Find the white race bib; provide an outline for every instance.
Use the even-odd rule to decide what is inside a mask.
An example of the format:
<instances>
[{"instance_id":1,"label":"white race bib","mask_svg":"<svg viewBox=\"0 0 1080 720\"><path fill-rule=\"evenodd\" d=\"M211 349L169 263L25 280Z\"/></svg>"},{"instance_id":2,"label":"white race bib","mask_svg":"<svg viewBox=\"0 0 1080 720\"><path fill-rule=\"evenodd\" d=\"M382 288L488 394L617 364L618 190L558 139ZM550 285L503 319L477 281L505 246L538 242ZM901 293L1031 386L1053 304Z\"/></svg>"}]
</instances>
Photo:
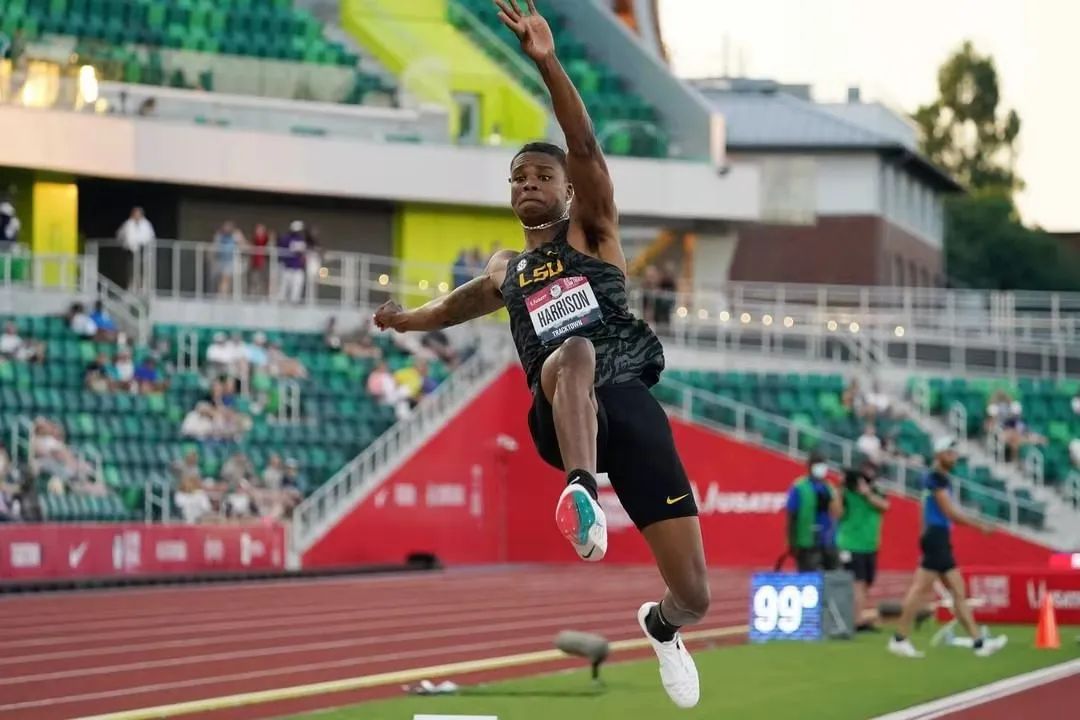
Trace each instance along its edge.
<instances>
[{"instance_id":1,"label":"white race bib","mask_svg":"<svg viewBox=\"0 0 1080 720\"><path fill-rule=\"evenodd\" d=\"M558 279L543 289L527 297L526 304L534 329L541 342L546 344L556 341L573 332L603 321L603 317L598 301L588 280L580 275Z\"/></svg>"}]
</instances>

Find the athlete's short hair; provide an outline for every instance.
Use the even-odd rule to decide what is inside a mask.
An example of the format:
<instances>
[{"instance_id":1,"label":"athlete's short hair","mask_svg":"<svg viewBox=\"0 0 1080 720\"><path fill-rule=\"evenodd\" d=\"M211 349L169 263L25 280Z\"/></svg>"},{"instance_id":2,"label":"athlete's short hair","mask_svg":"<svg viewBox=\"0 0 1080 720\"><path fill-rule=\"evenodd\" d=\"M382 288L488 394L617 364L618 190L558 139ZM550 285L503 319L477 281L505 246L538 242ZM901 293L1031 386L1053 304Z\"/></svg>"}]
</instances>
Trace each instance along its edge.
<instances>
[{"instance_id":1,"label":"athlete's short hair","mask_svg":"<svg viewBox=\"0 0 1080 720\"><path fill-rule=\"evenodd\" d=\"M522 155L528 153L537 153L547 155L555 158L561 167L566 168L567 160L567 155L564 149L554 144L545 142L532 142L523 146L514 157L512 162Z\"/></svg>"}]
</instances>

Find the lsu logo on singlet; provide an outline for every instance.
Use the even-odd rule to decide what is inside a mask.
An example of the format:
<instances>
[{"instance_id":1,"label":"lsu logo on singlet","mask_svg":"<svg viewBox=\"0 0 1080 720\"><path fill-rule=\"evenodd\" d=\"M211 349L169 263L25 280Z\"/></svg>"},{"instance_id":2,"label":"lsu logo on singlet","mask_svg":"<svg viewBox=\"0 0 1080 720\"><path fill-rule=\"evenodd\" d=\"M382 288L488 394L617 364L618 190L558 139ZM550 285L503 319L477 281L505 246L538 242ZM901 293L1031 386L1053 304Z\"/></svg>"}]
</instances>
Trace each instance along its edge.
<instances>
[{"instance_id":1,"label":"lsu logo on singlet","mask_svg":"<svg viewBox=\"0 0 1080 720\"><path fill-rule=\"evenodd\" d=\"M531 272L519 272L518 277L518 281L519 287L523 288L533 284L540 283L559 276L564 272L564 266L561 259L558 259L553 262L547 262L543 265L539 267L533 268ZM526 262L523 259L522 264Z\"/></svg>"},{"instance_id":2,"label":"lsu logo on singlet","mask_svg":"<svg viewBox=\"0 0 1080 720\"><path fill-rule=\"evenodd\" d=\"M580 276L572 276L557 279L546 287L526 297L526 305L535 333L542 343L548 344L558 340L569 334L603 321L603 314L593 289L588 279Z\"/></svg>"}]
</instances>

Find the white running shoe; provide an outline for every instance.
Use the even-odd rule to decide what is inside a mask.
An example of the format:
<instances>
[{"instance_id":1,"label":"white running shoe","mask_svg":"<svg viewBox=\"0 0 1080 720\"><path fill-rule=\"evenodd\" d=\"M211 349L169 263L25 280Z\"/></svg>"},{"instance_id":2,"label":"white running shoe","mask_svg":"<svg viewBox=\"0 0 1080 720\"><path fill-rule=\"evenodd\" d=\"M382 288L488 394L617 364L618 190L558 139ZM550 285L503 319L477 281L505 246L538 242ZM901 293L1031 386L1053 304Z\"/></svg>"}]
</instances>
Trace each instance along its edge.
<instances>
[{"instance_id":1,"label":"white running shoe","mask_svg":"<svg viewBox=\"0 0 1080 720\"><path fill-rule=\"evenodd\" d=\"M901 657L914 658L921 658L925 657L925 653L917 650L912 644L909 639L898 641L894 638L890 638L888 645L888 650L893 654Z\"/></svg>"},{"instance_id":2,"label":"white running shoe","mask_svg":"<svg viewBox=\"0 0 1080 720\"><path fill-rule=\"evenodd\" d=\"M558 499L556 510L556 523L561 533L572 545L579 556L584 560L597 563L605 557L607 546L607 534L606 519L602 509L585 488L579 484L568 484Z\"/></svg>"},{"instance_id":3,"label":"white running shoe","mask_svg":"<svg viewBox=\"0 0 1080 720\"><path fill-rule=\"evenodd\" d=\"M974 651L976 656L981 657L987 657L997 652L1006 646L1008 641L1008 637L1004 635L1000 635L996 637L990 637L984 638L983 645Z\"/></svg>"},{"instance_id":4,"label":"white running shoe","mask_svg":"<svg viewBox=\"0 0 1080 720\"><path fill-rule=\"evenodd\" d=\"M663 686L672 701L680 708L691 708L697 705L699 698L699 675L695 664L677 632L670 642L661 642L652 637L647 628L646 617L657 602L647 602L640 607L637 615L639 625L649 640L658 658L660 665L660 675Z\"/></svg>"}]
</instances>

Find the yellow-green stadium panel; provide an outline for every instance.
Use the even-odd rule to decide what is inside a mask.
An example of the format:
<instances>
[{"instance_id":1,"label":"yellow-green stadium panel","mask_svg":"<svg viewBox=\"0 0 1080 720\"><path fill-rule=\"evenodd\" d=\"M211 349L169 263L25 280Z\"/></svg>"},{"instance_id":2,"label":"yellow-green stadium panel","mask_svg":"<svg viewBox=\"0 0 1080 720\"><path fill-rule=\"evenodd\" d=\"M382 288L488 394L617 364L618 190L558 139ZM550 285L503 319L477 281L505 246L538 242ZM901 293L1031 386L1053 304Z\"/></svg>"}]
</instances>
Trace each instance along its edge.
<instances>
[{"instance_id":1,"label":"yellow-green stadium panel","mask_svg":"<svg viewBox=\"0 0 1080 720\"><path fill-rule=\"evenodd\" d=\"M409 293L403 299L411 305L430 299L432 292L437 292L441 282L451 287L453 281L451 267L463 250L480 249L484 263L496 249L520 249L522 245L522 230L519 222L510 210L491 210L427 204L403 204L398 211L395 245L395 256L404 262L403 276L400 280L407 288L417 288L416 294ZM421 284L428 288L427 293L421 293Z\"/></svg>"},{"instance_id":2,"label":"yellow-green stadium panel","mask_svg":"<svg viewBox=\"0 0 1080 720\"><path fill-rule=\"evenodd\" d=\"M507 142L518 143L544 138L547 126L547 109L447 21L447 0L344 0L341 4L342 26L398 77L401 87L422 99L446 107L450 112L450 133L457 138L460 125L454 93L475 94L480 102L479 132L482 139L497 131Z\"/></svg>"}]
</instances>

